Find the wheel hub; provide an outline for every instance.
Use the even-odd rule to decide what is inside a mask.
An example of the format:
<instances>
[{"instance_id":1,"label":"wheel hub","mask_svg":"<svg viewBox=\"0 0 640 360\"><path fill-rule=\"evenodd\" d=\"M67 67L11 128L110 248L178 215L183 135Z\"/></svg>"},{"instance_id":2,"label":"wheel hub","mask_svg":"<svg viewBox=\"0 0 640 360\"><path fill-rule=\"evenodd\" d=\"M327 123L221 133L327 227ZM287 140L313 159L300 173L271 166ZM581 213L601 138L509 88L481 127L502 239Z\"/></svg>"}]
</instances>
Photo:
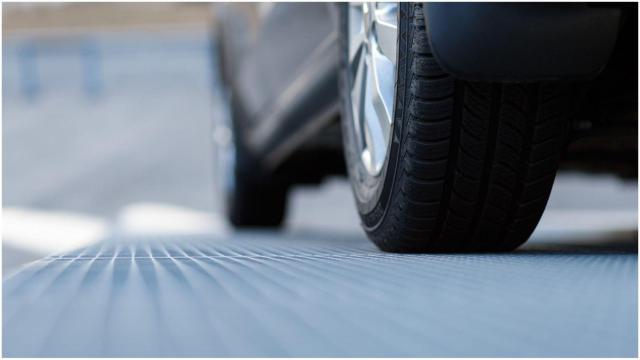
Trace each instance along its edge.
<instances>
[{"instance_id":1,"label":"wheel hub","mask_svg":"<svg viewBox=\"0 0 640 360\"><path fill-rule=\"evenodd\" d=\"M394 94L396 71L398 18L397 17L397 3L349 3L348 49L349 53L350 93L353 118L361 160L369 173L373 175L379 174L384 163L390 142L393 119Z\"/></svg>"}]
</instances>

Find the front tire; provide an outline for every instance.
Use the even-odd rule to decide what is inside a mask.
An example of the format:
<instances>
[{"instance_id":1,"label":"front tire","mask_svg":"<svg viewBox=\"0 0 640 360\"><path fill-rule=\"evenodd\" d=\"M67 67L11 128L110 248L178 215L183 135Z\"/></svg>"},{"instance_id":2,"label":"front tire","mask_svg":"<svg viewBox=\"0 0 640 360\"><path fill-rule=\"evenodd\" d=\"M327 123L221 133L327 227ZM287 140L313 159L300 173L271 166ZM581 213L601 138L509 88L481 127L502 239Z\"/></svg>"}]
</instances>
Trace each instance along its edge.
<instances>
[{"instance_id":1,"label":"front tire","mask_svg":"<svg viewBox=\"0 0 640 360\"><path fill-rule=\"evenodd\" d=\"M349 10L345 6L341 11L341 21L343 128L346 161L359 214L368 237L382 250L403 252L408 251L501 251L514 249L526 241L536 226L547 203L565 141L573 99L570 86L561 84L512 84L469 82L453 78L440 68L431 51L421 4L400 3L398 12L396 74L390 137L381 168L375 173L363 160L362 125L354 121L353 88L362 84L355 84L354 65L350 60Z\"/></svg>"}]
</instances>

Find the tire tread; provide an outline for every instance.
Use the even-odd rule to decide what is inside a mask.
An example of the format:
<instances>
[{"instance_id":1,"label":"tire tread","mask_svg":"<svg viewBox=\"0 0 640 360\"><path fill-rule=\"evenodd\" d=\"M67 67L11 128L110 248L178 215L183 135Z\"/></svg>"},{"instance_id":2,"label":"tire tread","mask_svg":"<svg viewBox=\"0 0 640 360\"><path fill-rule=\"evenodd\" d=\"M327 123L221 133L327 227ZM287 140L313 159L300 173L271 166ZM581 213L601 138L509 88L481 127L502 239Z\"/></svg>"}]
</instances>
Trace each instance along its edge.
<instances>
[{"instance_id":1,"label":"tire tread","mask_svg":"<svg viewBox=\"0 0 640 360\"><path fill-rule=\"evenodd\" d=\"M410 116L406 116L399 164L387 214L379 226L367 230L370 238L382 249L393 251L490 251L511 250L526 241L538 222L550 193L565 139L569 89L562 84L506 84L467 82L455 79L442 70L431 52L421 5L415 4L409 15L411 23L408 38L410 45L407 82L410 95L405 105Z\"/></svg>"}]
</instances>

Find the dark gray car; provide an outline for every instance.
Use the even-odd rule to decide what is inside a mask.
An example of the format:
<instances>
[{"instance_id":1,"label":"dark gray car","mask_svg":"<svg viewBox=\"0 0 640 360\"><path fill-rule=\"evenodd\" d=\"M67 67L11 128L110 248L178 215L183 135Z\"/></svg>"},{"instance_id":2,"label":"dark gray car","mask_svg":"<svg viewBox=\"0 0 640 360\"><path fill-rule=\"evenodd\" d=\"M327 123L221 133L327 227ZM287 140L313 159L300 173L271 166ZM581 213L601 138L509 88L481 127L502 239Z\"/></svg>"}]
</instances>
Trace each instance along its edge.
<instances>
[{"instance_id":1,"label":"dark gray car","mask_svg":"<svg viewBox=\"0 0 640 360\"><path fill-rule=\"evenodd\" d=\"M637 4L419 3L273 3L225 5L216 7L221 66L232 107L231 140L225 144L227 210L231 223L238 227L279 226L285 217L288 190L295 184L318 183L327 175L348 174L364 230L381 249L392 251L490 251L514 249L526 241L543 213L558 168L613 172L626 177L637 177Z\"/></svg>"}]
</instances>

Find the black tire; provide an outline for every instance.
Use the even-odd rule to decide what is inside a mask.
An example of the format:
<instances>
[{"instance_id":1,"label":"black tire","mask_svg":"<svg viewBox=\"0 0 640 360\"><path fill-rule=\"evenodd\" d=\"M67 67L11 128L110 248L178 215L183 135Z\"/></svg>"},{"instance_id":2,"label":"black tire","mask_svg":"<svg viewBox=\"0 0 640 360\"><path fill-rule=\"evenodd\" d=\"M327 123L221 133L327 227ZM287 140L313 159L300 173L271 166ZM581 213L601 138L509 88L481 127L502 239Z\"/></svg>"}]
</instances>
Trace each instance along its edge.
<instances>
[{"instance_id":1,"label":"black tire","mask_svg":"<svg viewBox=\"0 0 640 360\"><path fill-rule=\"evenodd\" d=\"M230 223L237 228L251 228L256 227L277 228L281 226L285 217L287 201L287 187L283 185L272 183L269 179L263 178L258 182L245 177L241 179L236 176L235 188L228 193L227 202L228 215Z\"/></svg>"},{"instance_id":2,"label":"black tire","mask_svg":"<svg viewBox=\"0 0 640 360\"><path fill-rule=\"evenodd\" d=\"M286 215L288 192L290 184L286 179L264 169L259 159L246 147L242 121L244 114L241 107L237 102L237 98L232 94L231 99L231 114L232 122L229 127L232 133L231 152L228 156L232 157L233 161L222 171L227 173L223 180L224 184L222 189L226 199L225 210L228 220L234 228L281 228Z\"/></svg>"},{"instance_id":3,"label":"black tire","mask_svg":"<svg viewBox=\"0 0 640 360\"><path fill-rule=\"evenodd\" d=\"M442 70L431 52L421 4L401 3L399 11L397 74L393 134L384 166L378 177L367 173L356 152L355 135L348 92L350 77L347 61L347 23L346 8L341 10L341 46L343 105L343 132L347 165L359 214L368 237L382 250L400 252L506 251L514 249L526 241L536 226L546 205L554 180L559 160L564 148L573 99L571 88L566 84L511 84L471 82L455 79Z\"/></svg>"}]
</instances>

